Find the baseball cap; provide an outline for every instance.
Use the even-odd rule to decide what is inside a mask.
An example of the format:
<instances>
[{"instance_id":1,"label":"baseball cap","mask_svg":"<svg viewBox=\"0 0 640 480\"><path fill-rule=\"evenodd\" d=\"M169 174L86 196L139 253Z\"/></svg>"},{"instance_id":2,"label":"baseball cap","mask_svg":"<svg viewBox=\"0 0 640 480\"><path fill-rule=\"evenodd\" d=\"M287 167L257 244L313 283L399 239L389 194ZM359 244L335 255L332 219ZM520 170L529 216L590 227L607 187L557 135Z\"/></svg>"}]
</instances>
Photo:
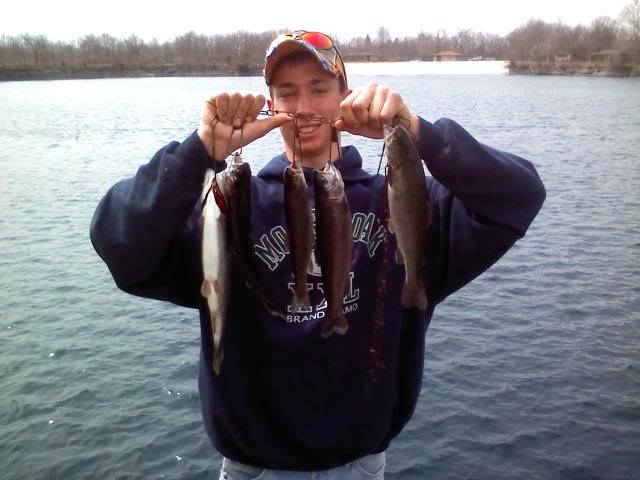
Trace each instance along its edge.
<instances>
[{"instance_id":1,"label":"baseball cap","mask_svg":"<svg viewBox=\"0 0 640 480\"><path fill-rule=\"evenodd\" d=\"M280 60L286 56L297 51L303 51L312 53L317 59L323 69L330 73L343 79L345 88L347 87L347 80L345 68L341 55L334 41L327 35L320 32L311 32L302 30L298 30L291 33L281 34L273 40L266 52L263 74L267 85L271 85L272 75L275 67Z\"/></svg>"}]
</instances>

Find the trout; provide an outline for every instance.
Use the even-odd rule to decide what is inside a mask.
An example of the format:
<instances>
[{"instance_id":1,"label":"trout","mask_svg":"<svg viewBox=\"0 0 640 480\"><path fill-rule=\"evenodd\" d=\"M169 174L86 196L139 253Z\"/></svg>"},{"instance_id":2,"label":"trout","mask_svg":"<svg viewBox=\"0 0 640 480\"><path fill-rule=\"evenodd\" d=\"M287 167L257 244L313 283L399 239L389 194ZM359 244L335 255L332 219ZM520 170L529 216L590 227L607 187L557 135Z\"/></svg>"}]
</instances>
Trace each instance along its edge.
<instances>
[{"instance_id":1,"label":"trout","mask_svg":"<svg viewBox=\"0 0 640 480\"><path fill-rule=\"evenodd\" d=\"M226 211L225 199L223 193L225 186L225 175L215 175L213 169L207 169L201 198L202 208L200 223L202 230L202 252L203 282L201 288L201 295L206 298L211 327L213 348L213 355L212 366L215 373L219 375L223 359L222 338L227 305L229 285L229 257L227 252Z\"/></svg>"},{"instance_id":2,"label":"trout","mask_svg":"<svg viewBox=\"0 0 640 480\"><path fill-rule=\"evenodd\" d=\"M294 162L284 170L284 191L285 213L287 233L292 265L292 272L294 281L293 296L291 308L294 313L310 307L309 295L307 287L307 272L312 269L311 260L314 240L313 219L306 182L302 168Z\"/></svg>"},{"instance_id":3,"label":"trout","mask_svg":"<svg viewBox=\"0 0 640 480\"><path fill-rule=\"evenodd\" d=\"M344 190L344 185L341 175L332 163L328 162L324 169L314 171L314 184L316 223L316 253L322 270L323 288L327 303L326 313L321 326L321 334L323 338L328 338L334 332L341 335L346 334L348 327L348 323L343 311L343 299L349 284L349 277L353 245L352 232L352 217Z\"/></svg>"},{"instance_id":4,"label":"trout","mask_svg":"<svg viewBox=\"0 0 640 480\"><path fill-rule=\"evenodd\" d=\"M243 273L248 270L248 266L252 245L250 234L251 230L251 172L250 165L244 161L239 153L234 153L233 158L224 172L226 183L226 194L228 206L228 220L230 248L231 253L239 257L240 266Z\"/></svg>"},{"instance_id":5,"label":"trout","mask_svg":"<svg viewBox=\"0 0 640 480\"><path fill-rule=\"evenodd\" d=\"M394 127L384 127L386 148L389 168L387 174L388 179L389 225L390 232L395 234L397 242L396 259L399 264L405 264L405 277L401 295L402 306L406 308L414 306L422 310L427 309L427 299L423 279L423 270L425 259L426 232L431 220L431 213L422 162L409 132L402 125Z\"/></svg>"},{"instance_id":6,"label":"trout","mask_svg":"<svg viewBox=\"0 0 640 480\"><path fill-rule=\"evenodd\" d=\"M239 273L243 276L245 283L254 293L257 299L270 314L277 317L284 318L283 314L279 312L264 292L265 288L258 276L254 255L254 244L251 237L251 171L249 163L244 162L240 154L236 152L224 173L225 181L225 191L228 207L227 223L229 234L229 249L237 261Z\"/></svg>"}]
</instances>

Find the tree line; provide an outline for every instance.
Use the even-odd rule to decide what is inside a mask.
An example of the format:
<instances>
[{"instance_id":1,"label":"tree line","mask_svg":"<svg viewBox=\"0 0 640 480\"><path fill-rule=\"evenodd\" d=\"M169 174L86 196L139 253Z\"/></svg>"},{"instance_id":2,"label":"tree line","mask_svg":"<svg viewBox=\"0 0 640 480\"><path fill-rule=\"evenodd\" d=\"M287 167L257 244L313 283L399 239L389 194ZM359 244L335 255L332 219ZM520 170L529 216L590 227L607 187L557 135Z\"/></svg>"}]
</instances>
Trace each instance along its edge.
<instances>
[{"instance_id":1,"label":"tree line","mask_svg":"<svg viewBox=\"0 0 640 480\"><path fill-rule=\"evenodd\" d=\"M257 33L240 31L235 33L206 35L189 32L162 43L155 40L146 42L134 34L126 38L116 38L108 34L86 36L74 41L51 41L43 35L24 34L15 36L0 35L0 70L19 69L23 70L54 69L66 71L101 70L146 70L180 74L185 72L256 73L261 71L266 47L276 34L276 30ZM517 61L522 60L545 61L557 54L571 55L573 60L587 60L590 54L603 50L618 48L635 53L638 62L640 51L640 0L632 0L617 19L606 17L595 18L589 25L570 26L561 22L551 23L533 19L503 36L464 29L450 35L443 30L432 33L422 32L413 37L393 38L385 27L380 27L374 38L367 36L343 40L335 38L346 60L404 61L409 60L431 60L436 52L453 50L468 58L478 57Z\"/></svg>"},{"instance_id":2,"label":"tree line","mask_svg":"<svg viewBox=\"0 0 640 480\"><path fill-rule=\"evenodd\" d=\"M124 39L114 37L108 34L96 35L88 35L74 41L50 41L43 35L24 34L16 36L0 36L0 68L31 68L60 67L70 69L92 68L141 69L152 67L163 68L171 68L219 70L248 71L263 62L265 45L276 35L275 31L256 33L239 31L235 33L222 35L202 35L191 32L178 36L172 40L161 43L156 40L146 42L134 34Z\"/></svg>"}]
</instances>

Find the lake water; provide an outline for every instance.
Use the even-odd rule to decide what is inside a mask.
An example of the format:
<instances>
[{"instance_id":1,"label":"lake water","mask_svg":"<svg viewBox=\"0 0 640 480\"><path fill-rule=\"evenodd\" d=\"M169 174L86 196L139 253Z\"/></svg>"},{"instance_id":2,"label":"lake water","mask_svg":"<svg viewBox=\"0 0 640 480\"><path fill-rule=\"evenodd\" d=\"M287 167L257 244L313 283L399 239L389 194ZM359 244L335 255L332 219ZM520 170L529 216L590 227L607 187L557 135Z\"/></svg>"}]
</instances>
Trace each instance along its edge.
<instances>
[{"instance_id":1,"label":"lake water","mask_svg":"<svg viewBox=\"0 0 640 480\"><path fill-rule=\"evenodd\" d=\"M413 111L432 121L444 115L455 119L481 141L525 157L535 164L548 190L547 201L528 233L497 265L437 308L428 335L423 390L415 415L388 451L388 479L638 479L640 470L640 79L530 77L497 75L399 76L375 76L401 92ZM199 343L197 312L118 292L106 268L92 249L88 235L92 211L109 186L136 171L157 149L172 140L184 140L197 126L203 99L223 90L265 91L260 78L171 78L0 83L0 432L0 477L9 479L116 478L217 479L220 460L203 431L196 383ZM258 168L281 150L278 134L273 132L245 149L246 158ZM359 146L368 170L375 171L382 143L348 136L345 141ZM351 86L363 85L374 77L351 75Z\"/></svg>"},{"instance_id":2,"label":"lake water","mask_svg":"<svg viewBox=\"0 0 640 480\"><path fill-rule=\"evenodd\" d=\"M378 62L346 63L346 70L350 77L354 75L358 76L367 75L371 76L386 75L392 74L393 76L406 75L482 75L507 74L509 61L443 61L439 62L411 61L404 62Z\"/></svg>"}]
</instances>

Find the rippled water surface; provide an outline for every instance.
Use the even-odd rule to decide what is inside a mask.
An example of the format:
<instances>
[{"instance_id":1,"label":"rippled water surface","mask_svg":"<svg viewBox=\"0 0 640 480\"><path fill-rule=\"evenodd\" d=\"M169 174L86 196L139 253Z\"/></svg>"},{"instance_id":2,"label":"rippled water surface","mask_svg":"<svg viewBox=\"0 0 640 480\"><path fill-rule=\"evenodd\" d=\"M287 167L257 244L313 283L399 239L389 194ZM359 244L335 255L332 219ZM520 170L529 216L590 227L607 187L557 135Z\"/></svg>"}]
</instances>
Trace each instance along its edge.
<instances>
[{"instance_id":1,"label":"rippled water surface","mask_svg":"<svg viewBox=\"0 0 640 480\"><path fill-rule=\"evenodd\" d=\"M533 160L548 190L547 202L525 238L483 276L438 307L428 333L423 391L414 417L388 451L388 479L640 478L640 82L636 79L511 77L510 76L376 76L400 91L412 109L431 121L445 115L459 122L481 141ZM210 445L202 427L196 382L199 341L197 312L126 295L115 288L107 269L92 249L88 236L90 220L97 202L111 184L131 174L165 143L186 138L197 126L202 100L221 90L263 91L261 78L177 78L0 83L0 325L0 470L2 478L217 478L220 457ZM277 132L245 148L246 158L259 167L281 150ZM376 169L380 142L347 137L362 151L368 171ZM352 86L370 81L366 76L352 76Z\"/></svg>"}]
</instances>

